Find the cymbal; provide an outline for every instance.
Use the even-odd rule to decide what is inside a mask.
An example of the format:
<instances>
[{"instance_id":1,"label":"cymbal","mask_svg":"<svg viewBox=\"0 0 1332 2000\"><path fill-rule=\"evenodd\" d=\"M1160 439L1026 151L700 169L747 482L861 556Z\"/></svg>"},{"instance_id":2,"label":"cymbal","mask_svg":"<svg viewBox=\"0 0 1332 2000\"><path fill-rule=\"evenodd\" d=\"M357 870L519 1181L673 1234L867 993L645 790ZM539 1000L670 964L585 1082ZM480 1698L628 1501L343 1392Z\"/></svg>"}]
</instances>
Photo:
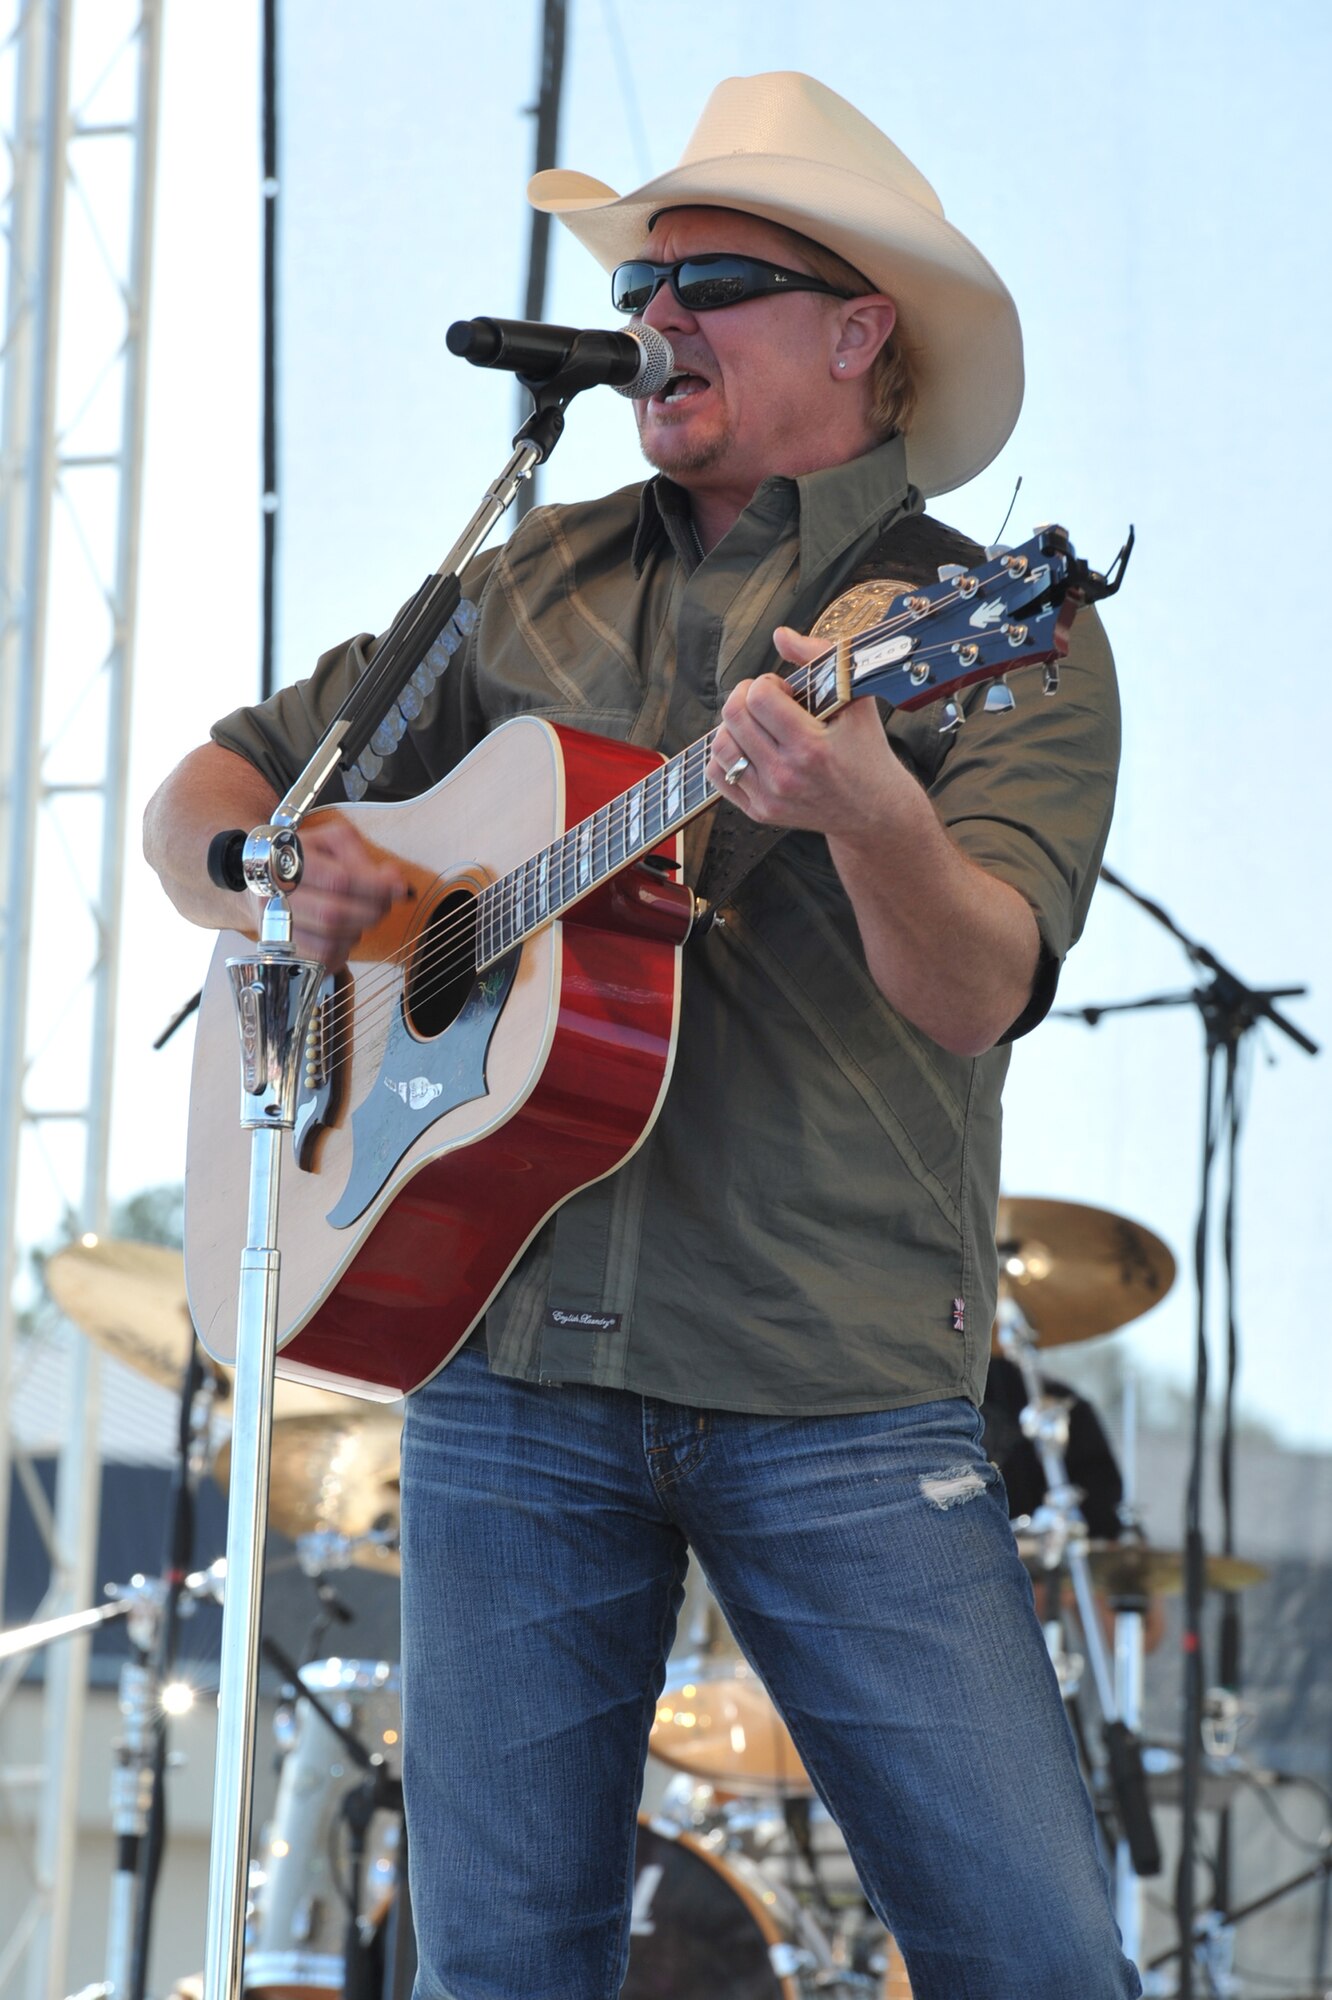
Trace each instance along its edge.
<instances>
[{"instance_id":1,"label":"cymbal","mask_svg":"<svg viewBox=\"0 0 1332 2000\"><path fill-rule=\"evenodd\" d=\"M1091 1544L1091 1570L1096 1587L1110 1598L1156 1595L1178 1595L1184 1590L1184 1551L1135 1544ZM1248 1588L1266 1578L1268 1572L1265 1566L1230 1555L1216 1554L1204 1558L1204 1582L1207 1589L1232 1592Z\"/></svg>"},{"instance_id":2,"label":"cymbal","mask_svg":"<svg viewBox=\"0 0 1332 2000\"><path fill-rule=\"evenodd\" d=\"M1131 1542L1089 1541L1085 1546L1094 1587L1109 1598L1180 1594L1184 1587L1184 1552ZM1267 1578L1265 1566L1233 1556L1215 1553L1204 1558L1204 1582L1208 1589L1232 1592L1245 1589ZM1041 1537L1019 1533L1018 1548L1025 1565L1035 1578L1046 1574L1042 1559Z\"/></svg>"},{"instance_id":3,"label":"cymbal","mask_svg":"<svg viewBox=\"0 0 1332 2000\"><path fill-rule=\"evenodd\" d=\"M401 1412L394 1407L321 1391L328 1407L322 1414L274 1418L269 1489L269 1523L293 1539L310 1534L335 1534L353 1540L379 1530L392 1534L395 1547L366 1542L350 1551L355 1564L391 1575L399 1572L396 1538L399 1520ZM214 1458L213 1475L225 1489L229 1481L230 1445L225 1443Z\"/></svg>"},{"instance_id":4,"label":"cymbal","mask_svg":"<svg viewBox=\"0 0 1332 2000\"><path fill-rule=\"evenodd\" d=\"M1143 1225L1099 1208L1059 1200L1001 1196L996 1231L1000 1268L1000 1293L1018 1304L1040 1346L1055 1346L1100 1337L1144 1313L1164 1299L1175 1278L1176 1262L1168 1247Z\"/></svg>"},{"instance_id":5,"label":"cymbal","mask_svg":"<svg viewBox=\"0 0 1332 2000\"><path fill-rule=\"evenodd\" d=\"M760 1680L742 1658L718 1654L677 1661L658 1702L649 1740L650 1751L662 1761L694 1777L742 1794L811 1795L814 1790L785 1724Z\"/></svg>"},{"instance_id":6,"label":"cymbal","mask_svg":"<svg viewBox=\"0 0 1332 2000\"><path fill-rule=\"evenodd\" d=\"M167 1389L179 1390L194 1334L187 1307L182 1252L162 1245L93 1237L63 1248L45 1263L45 1284L56 1304L104 1352Z\"/></svg>"},{"instance_id":7,"label":"cymbal","mask_svg":"<svg viewBox=\"0 0 1332 2000\"><path fill-rule=\"evenodd\" d=\"M45 1264L44 1279L53 1300L104 1353L178 1395L193 1337L181 1251L166 1246L111 1238L86 1238L55 1253ZM275 1386L274 1419L324 1412L331 1404L348 1400L323 1389L278 1379ZM229 1398L235 1370L204 1358L224 1397Z\"/></svg>"}]
</instances>

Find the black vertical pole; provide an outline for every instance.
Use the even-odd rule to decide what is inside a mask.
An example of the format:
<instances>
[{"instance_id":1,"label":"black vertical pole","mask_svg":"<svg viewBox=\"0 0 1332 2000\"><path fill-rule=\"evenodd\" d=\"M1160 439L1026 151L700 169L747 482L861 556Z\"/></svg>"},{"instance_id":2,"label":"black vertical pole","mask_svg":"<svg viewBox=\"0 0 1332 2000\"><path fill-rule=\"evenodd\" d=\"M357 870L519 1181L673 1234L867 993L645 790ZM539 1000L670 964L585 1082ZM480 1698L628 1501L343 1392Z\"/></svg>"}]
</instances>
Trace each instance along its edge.
<instances>
[{"instance_id":1,"label":"black vertical pole","mask_svg":"<svg viewBox=\"0 0 1332 2000\"><path fill-rule=\"evenodd\" d=\"M277 522L277 371L276 366L277 310L276 261L278 170L277 127L277 0L263 0L262 98L263 234L262 371L262 606L260 696L265 700L274 691L274 625Z\"/></svg>"},{"instance_id":2,"label":"black vertical pole","mask_svg":"<svg viewBox=\"0 0 1332 2000\"><path fill-rule=\"evenodd\" d=\"M540 83L537 101L532 110L536 118L535 173L557 164L559 118L563 77L566 24L566 0L543 0ZM523 318L538 322L544 317L547 288L548 251L551 217L534 209L532 214L528 267ZM519 519L536 503L536 471L522 484L516 497L516 513ZM528 413L529 394L520 388L520 422Z\"/></svg>"}]
</instances>

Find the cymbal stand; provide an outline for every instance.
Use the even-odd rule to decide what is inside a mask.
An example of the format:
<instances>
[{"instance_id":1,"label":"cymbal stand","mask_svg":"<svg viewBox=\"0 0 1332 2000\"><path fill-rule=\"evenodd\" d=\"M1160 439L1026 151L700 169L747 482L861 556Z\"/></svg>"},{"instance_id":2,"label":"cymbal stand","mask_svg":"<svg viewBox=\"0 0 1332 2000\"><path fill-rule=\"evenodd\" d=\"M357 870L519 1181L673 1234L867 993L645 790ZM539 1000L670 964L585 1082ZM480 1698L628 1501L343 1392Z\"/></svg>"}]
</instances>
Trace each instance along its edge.
<instances>
[{"instance_id":1,"label":"cymbal stand","mask_svg":"<svg viewBox=\"0 0 1332 2000\"><path fill-rule=\"evenodd\" d=\"M110 1804L116 1855L109 1904L106 1989L118 1998L131 1994L134 1951L140 1911L140 1854L149 1829L153 1804L155 1751L161 1688L155 1666L169 1585L137 1575L123 1591L113 1586L116 1595L125 1597L131 1654L120 1670L118 1695L121 1729L114 1746Z\"/></svg>"},{"instance_id":2,"label":"cymbal stand","mask_svg":"<svg viewBox=\"0 0 1332 2000\"><path fill-rule=\"evenodd\" d=\"M576 360L543 383L525 380L535 408L514 439L514 451L438 570L424 582L378 642L372 661L265 827L219 831L208 848L208 874L220 886L257 895L264 905L256 951L228 961L241 1043L241 1124L251 1135L247 1239L240 1258L227 1566L219 1683L219 1712L204 1969L204 2000L239 2000L243 1979L244 1922L257 1709L259 1635L277 1344L280 1259L278 1244L279 1186L285 1136L295 1128L306 1034L326 971L322 963L294 955L288 893L299 885L303 861L297 829L339 770L364 782L390 753L421 704L409 702L408 688L439 641L445 656L461 635L454 619L462 604L460 573L504 513L521 484L559 441L568 399L597 378Z\"/></svg>"},{"instance_id":3,"label":"cymbal stand","mask_svg":"<svg viewBox=\"0 0 1332 2000\"><path fill-rule=\"evenodd\" d=\"M1064 1399L1048 1397L1037 1365L1031 1329L1015 1299L1001 1297L997 1310L997 1333L1002 1352L1021 1370L1029 1401L1021 1417L1022 1428L1037 1450L1047 1486L1046 1500L1036 1519L1048 1538L1045 1559L1049 1567L1065 1560L1074 1589L1086 1651L1102 1713L1102 1734L1120 1829L1131 1850L1133 1866L1140 1875L1156 1874L1162 1864L1146 1795L1140 1744L1119 1712L1109 1655L1100 1625L1086 1552L1087 1528L1080 1506L1080 1490L1069 1483L1065 1455L1068 1438L1068 1408Z\"/></svg>"},{"instance_id":4,"label":"cymbal stand","mask_svg":"<svg viewBox=\"0 0 1332 2000\"><path fill-rule=\"evenodd\" d=\"M356 1565L360 1552L373 1549L382 1552L386 1559L399 1554L400 1540L398 1531L392 1527L373 1528L356 1535L349 1535L337 1529L309 1530L296 1538L297 1560L302 1573L315 1581L329 1573L348 1569ZM372 1575L375 1568L370 1564L369 1570Z\"/></svg>"},{"instance_id":5,"label":"cymbal stand","mask_svg":"<svg viewBox=\"0 0 1332 2000\"><path fill-rule=\"evenodd\" d=\"M0 1659L15 1657L122 1617L127 1620L133 1654L121 1670L118 1699L123 1725L115 1746L110 1803L117 1862L109 1900L106 1981L96 1989L121 2000L131 1992L137 1906L137 1846L147 1828L151 1801L154 1730L160 1710L160 1682L152 1667L169 1588L168 1580L136 1574L126 1583L106 1585L106 1603L0 1632ZM177 1580L178 1593L185 1599L219 1598L225 1564L217 1563Z\"/></svg>"}]
</instances>

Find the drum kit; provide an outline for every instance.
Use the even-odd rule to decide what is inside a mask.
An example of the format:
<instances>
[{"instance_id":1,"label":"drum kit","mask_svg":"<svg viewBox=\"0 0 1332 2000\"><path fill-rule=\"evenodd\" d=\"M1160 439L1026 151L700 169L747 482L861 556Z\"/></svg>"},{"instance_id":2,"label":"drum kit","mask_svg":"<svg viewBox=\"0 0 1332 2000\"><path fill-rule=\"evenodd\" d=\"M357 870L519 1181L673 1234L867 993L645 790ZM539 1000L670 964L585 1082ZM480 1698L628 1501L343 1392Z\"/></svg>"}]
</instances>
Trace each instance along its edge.
<instances>
[{"instance_id":1,"label":"drum kit","mask_svg":"<svg viewBox=\"0 0 1332 2000\"><path fill-rule=\"evenodd\" d=\"M649 1743L660 1769L639 1827L626 2000L803 2000L815 1994L909 2000L910 1982L896 1944L872 1915L847 1852L762 1681L737 1647L703 1581L692 1575L685 1610L686 1648L671 1656ZM291 1690L275 1726L281 1760L274 1812L251 1861L244 1988L269 2000L318 2000L330 1993L405 1995L413 1966L399 1782L402 1718L396 1664L329 1657L298 1666L277 1653ZM1086 1655L1107 1729L1107 1766L1114 1761L1115 1728L1130 1736L1139 1723L1143 1615L1149 1599L1181 1588L1181 1556L1143 1543L1130 1522L1122 1540L1091 1542L1066 1465L1068 1399L1048 1395L1037 1352L1111 1332L1161 1301L1175 1277L1173 1256L1145 1227L1102 1210L1060 1201L1004 1198L998 1218L1001 1283L995 1348L1020 1368L1027 1398L1021 1426L1039 1456L1047 1490L1041 1507L1015 1525L1028 1570L1077 1604L1079 1654L1047 1627L1066 1696L1075 1697ZM353 1565L392 1576L397 1570L399 1413L392 1408L280 1380L275 1389L269 1520L294 1540L301 1565L312 1578ZM55 1301L100 1349L167 1388L179 1388L193 1346L180 1255L172 1250L125 1241L74 1244L48 1261L47 1282ZM195 1434L212 1477L227 1485L229 1371L207 1362ZM1260 1578L1257 1566L1219 1557L1209 1567L1208 1584L1232 1592ZM1087 1774L1108 1793L1121 1849L1138 1837L1102 1771ZM1130 1949L1133 1910L1120 1880L1120 1917ZM1114 1615L1115 1663L1108 1656L1103 1615Z\"/></svg>"}]
</instances>

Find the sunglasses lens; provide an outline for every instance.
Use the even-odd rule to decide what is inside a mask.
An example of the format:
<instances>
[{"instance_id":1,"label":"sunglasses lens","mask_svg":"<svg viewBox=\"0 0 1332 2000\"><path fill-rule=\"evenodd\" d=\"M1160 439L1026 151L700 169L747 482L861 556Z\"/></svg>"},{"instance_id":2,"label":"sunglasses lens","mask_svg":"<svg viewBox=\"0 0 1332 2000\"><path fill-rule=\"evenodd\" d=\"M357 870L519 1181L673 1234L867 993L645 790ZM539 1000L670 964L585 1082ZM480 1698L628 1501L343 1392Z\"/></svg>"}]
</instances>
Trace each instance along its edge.
<instances>
[{"instance_id":1,"label":"sunglasses lens","mask_svg":"<svg viewBox=\"0 0 1332 2000\"><path fill-rule=\"evenodd\" d=\"M675 288L682 303L691 310L717 309L737 303L753 295L761 278L760 270L747 259L734 256L719 255L714 257L685 260L678 269Z\"/></svg>"},{"instance_id":2,"label":"sunglasses lens","mask_svg":"<svg viewBox=\"0 0 1332 2000\"><path fill-rule=\"evenodd\" d=\"M649 262L629 262L617 267L612 278L612 296L614 309L619 312L634 313L641 311L651 300L657 281L656 267Z\"/></svg>"}]
</instances>

